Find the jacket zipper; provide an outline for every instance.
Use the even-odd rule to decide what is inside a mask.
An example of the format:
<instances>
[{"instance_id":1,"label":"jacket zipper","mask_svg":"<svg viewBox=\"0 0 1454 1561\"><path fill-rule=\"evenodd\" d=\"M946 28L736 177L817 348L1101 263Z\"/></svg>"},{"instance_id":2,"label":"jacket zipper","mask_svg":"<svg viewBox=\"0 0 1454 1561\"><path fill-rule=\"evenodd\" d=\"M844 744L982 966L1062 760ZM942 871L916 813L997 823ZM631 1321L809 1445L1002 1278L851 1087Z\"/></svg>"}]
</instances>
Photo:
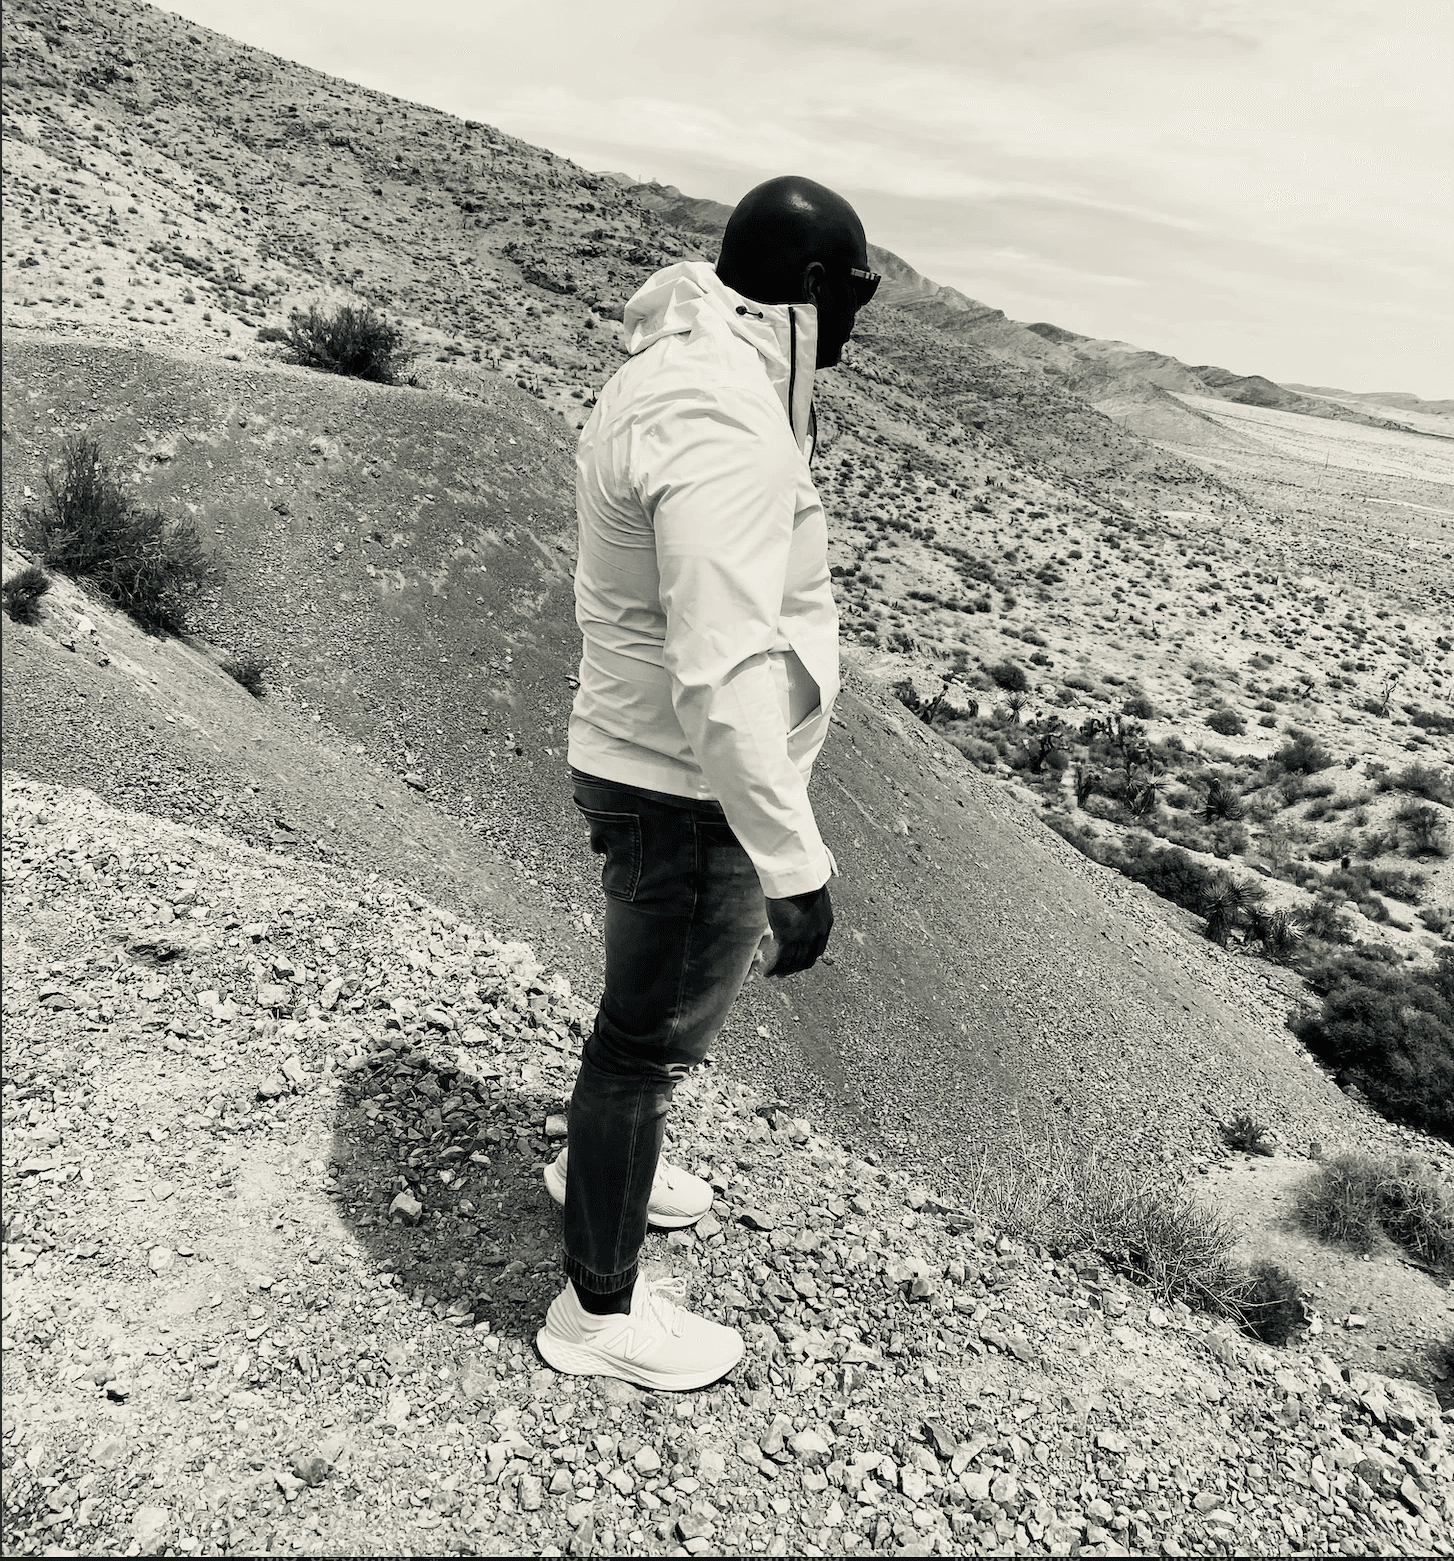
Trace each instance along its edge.
<instances>
[{"instance_id":1,"label":"jacket zipper","mask_svg":"<svg viewBox=\"0 0 1454 1561\"><path fill-rule=\"evenodd\" d=\"M793 413L796 373L796 312L790 307L789 311L790 325L790 376L788 408L790 431L796 441L796 432L793 420Z\"/></svg>"}]
</instances>

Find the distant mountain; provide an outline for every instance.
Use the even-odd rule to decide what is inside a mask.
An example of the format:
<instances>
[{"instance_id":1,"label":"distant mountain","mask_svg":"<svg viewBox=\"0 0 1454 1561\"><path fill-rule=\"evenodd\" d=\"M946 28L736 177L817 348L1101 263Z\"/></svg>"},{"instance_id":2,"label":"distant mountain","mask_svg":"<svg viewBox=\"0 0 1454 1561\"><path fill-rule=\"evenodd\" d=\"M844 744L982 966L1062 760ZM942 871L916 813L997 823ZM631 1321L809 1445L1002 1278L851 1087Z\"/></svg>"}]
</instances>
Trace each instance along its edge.
<instances>
[{"instance_id":1,"label":"distant mountain","mask_svg":"<svg viewBox=\"0 0 1454 1561\"><path fill-rule=\"evenodd\" d=\"M1434 416L1454 416L1454 400L1426 400L1407 392L1392 391L1378 392L1350 392L1336 388L1284 383L1281 388L1306 395L1348 401L1354 401L1395 408L1408 412Z\"/></svg>"},{"instance_id":2,"label":"distant mountain","mask_svg":"<svg viewBox=\"0 0 1454 1561\"><path fill-rule=\"evenodd\" d=\"M1117 341L1096 340L1047 322L1026 324L1012 320L1004 312L925 277L897 255L870 244L870 263L885 276L878 296L884 303L909 311L941 333L1009 363L1040 370L1110 417L1144 436L1166 442L1196 445L1207 442L1208 433L1195 412L1173 399L1178 395L1209 397L1308 416L1411 431L1406 425L1333 399L1344 392L1303 393L1303 387L1281 386L1260 375L1240 375L1213 365L1189 366L1170 356ZM719 241L732 208L719 202L687 196L677 186L630 181L626 175L602 174L628 183L636 200L671 225ZM1349 398L1394 406L1388 397ZM1450 403L1419 403L1408 410L1426 410ZM1163 395L1144 394L1149 387Z\"/></svg>"}]
</instances>

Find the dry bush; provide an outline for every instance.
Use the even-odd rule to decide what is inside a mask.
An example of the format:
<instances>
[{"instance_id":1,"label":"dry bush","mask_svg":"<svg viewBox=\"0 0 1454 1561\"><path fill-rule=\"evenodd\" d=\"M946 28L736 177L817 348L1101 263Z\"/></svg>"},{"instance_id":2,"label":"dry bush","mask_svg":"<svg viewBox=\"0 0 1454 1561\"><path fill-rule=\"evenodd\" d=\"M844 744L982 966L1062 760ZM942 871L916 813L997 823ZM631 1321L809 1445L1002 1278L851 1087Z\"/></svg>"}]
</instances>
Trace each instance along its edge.
<instances>
[{"instance_id":1,"label":"dry bush","mask_svg":"<svg viewBox=\"0 0 1454 1561\"><path fill-rule=\"evenodd\" d=\"M1302 1227L1324 1240L1360 1251L1370 1250L1384 1236L1432 1268L1448 1273L1454 1268L1454 1190L1412 1156L1384 1159L1358 1153L1344 1153L1324 1162L1298 1192L1293 1211Z\"/></svg>"},{"instance_id":2,"label":"dry bush","mask_svg":"<svg viewBox=\"0 0 1454 1561\"><path fill-rule=\"evenodd\" d=\"M255 698L262 698L266 692L265 677L269 664L265 658L252 654L246 654L239 656L230 656L221 663L221 670L233 679Z\"/></svg>"},{"instance_id":3,"label":"dry bush","mask_svg":"<svg viewBox=\"0 0 1454 1561\"><path fill-rule=\"evenodd\" d=\"M290 320L285 339L301 365L382 384L396 383L403 344L402 333L370 308L344 305L328 315L314 307Z\"/></svg>"},{"instance_id":4,"label":"dry bush","mask_svg":"<svg viewBox=\"0 0 1454 1561\"><path fill-rule=\"evenodd\" d=\"M1271 1260L1266 1258L1255 1261L1234 1299L1232 1311L1243 1329L1264 1344L1280 1346L1288 1344L1306 1325L1307 1319L1300 1286L1288 1271Z\"/></svg>"},{"instance_id":5,"label":"dry bush","mask_svg":"<svg viewBox=\"0 0 1454 1561\"><path fill-rule=\"evenodd\" d=\"M0 587L0 599L12 620L19 623L30 624L37 620L40 601L51 588L51 581L42 568L34 564L28 565L9 576Z\"/></svg>"},{"instance_id":6,"label":"dry bush","mask_svg":"<svg viewBox=\"0 0 1454 1561\"><path fill-rule=\"evenodd\" d=\"M1240 1318L1236 1305L1247 1281L1230 1256L1238 1236L1235 1223L1186 1192L1168 1189L1149 1177L1103 1160L1095 1150L1084 1151L1065 1143L1029 1146L1022 1135L1016 1148L985 1153L970 1193L970 1205L981 1218L1021 1239L1069 1251L1093 1250L1165 1299Z\"/></svg>"},{"instance_id":7,"label":"dry bush","mask_svg":"<svg viewBox=\"0 0 1454 1561\"><path fill-rule=\"evenodd\" d=\"M203 583L210 573L200 539L191 520L168 519L158 510L142 508L133 502L97 441L85 436L66 441L59 466L48 469L45 479L50 504L26 514L27 539L49 569L88 582L147 629L180 633L185 627L185 592Z\"/></svg>"}]
</instances>

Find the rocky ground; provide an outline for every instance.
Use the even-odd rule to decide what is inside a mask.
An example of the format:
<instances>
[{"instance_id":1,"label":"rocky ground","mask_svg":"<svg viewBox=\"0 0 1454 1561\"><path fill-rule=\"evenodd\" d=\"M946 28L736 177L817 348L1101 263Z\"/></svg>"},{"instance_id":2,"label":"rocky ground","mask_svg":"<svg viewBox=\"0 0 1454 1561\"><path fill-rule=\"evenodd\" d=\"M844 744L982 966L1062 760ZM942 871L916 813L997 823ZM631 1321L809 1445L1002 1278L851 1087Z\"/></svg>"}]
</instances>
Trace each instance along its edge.
<instances>
[{"instance_id":1,"label":"rocky ground","mask_svg":"<svg viewBox=\"0 0 1454 1561\"><path fill-rule=\"evenodd\" d=\"M648 1264L749 1337L746 1362L712 1391L673 1398L542 1370L532 1336L559 1281L559 1222L539 1177L567 1127L561 1115L589 1006L502 927L472 926L379 878L242 845L218 833L114 810L88 792L7 778L4 797L5 1534L9 1553L481 1552L606 1553L1451 1553L1451 1413L1416 1385L1337 1365L1313 1334L1283 1352L1253 1348L1210 1319L1125 1286L1094 1255L1026 1249L710 1066L680 1090L668 1152L715 1184L717 1203L695 1229L649 1239Z\"/></svg>"}]
</instances>

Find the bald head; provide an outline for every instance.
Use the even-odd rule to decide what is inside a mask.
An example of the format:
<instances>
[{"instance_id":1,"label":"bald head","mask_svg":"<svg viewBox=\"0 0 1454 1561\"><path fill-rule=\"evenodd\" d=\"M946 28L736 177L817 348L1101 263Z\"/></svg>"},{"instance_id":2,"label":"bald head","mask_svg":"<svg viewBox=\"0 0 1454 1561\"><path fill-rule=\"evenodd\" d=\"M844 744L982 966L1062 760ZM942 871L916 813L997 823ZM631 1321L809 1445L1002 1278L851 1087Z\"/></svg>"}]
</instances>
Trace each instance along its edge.
<instances>
[{"instance_id":1,"label":"bald head","mask_svg":"<svg viewBox=\"0 0 1454 1561\"><path fill-rule=\"evenodd\" d=\"M868 269L865 229L851 205L842 197L814 180L788 175L760 184L743 196L727 222L716 270L723 283L743 296L765 304L812 303L819 312L819 368L834 365L852 329L857 300L848 268Z\"/></svg>"}]
</instances>

